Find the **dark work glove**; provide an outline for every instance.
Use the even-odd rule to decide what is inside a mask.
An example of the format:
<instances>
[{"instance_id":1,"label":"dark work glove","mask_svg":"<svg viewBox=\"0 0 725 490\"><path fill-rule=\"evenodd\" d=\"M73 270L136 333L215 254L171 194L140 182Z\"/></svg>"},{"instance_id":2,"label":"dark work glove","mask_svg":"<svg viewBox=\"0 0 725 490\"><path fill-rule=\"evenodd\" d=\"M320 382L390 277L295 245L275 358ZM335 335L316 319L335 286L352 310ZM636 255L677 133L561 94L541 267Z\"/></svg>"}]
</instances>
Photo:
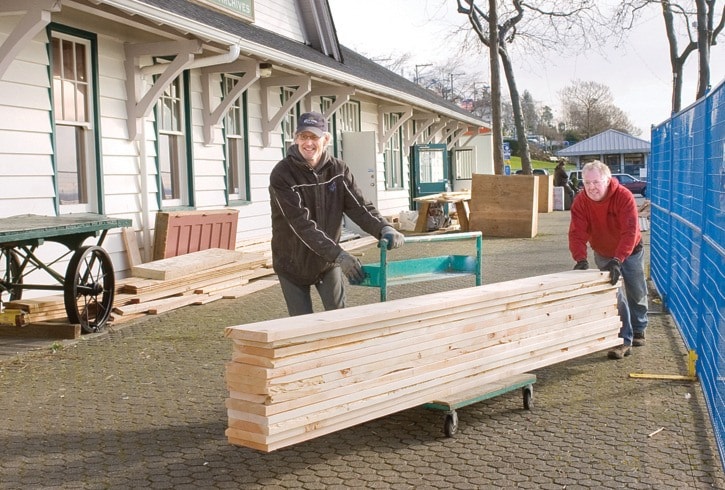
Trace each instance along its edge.
<instances>
[{"instance_id":1,"label":"dark work glove","mask_svg":"<svg viewBox=\"0 0 725 490\"><path fill-rule=\"evenodd\" d=\"M339 265L343 273L347 278L350 283L354 285L362 283L364 279L364 275L360 261L355 257L344 251L340 252L335 262L338 266Z\"/></svg>"},{"instance_id":2,"label":"dark work glove","mask_svg":"<svg viewBox=\"0 0 725 490\"><path fill-rule=\"evenodd\" d=\"M613 285L617 284L621 276L621 263L618 259L614 258L609 261L601 270L605 270L610 272L610 283Z\"/></svg>"},{"instance_id":3,"label":"dark work glove","mask_svg":"<svg viewBox=\"0 0 725 490\"><path fill-rule=\"evenodd\" d=\"M381 231L381 239L387 239L387 250L389 250L401 247L404 243L405 239L404 235L396 230L390 226L384 226Z\"/></svg>"},{"instance_id":4,"label":"dark work glove","mask_svg":"<svg viewBox=\"0 0 725 490\"><path fill-rule=\"evenodd\" d=\"M576 270L586 270L589 268L589 264L587 260L579 260L575 265L573 269Z\"/></svg>"}]
</instances>

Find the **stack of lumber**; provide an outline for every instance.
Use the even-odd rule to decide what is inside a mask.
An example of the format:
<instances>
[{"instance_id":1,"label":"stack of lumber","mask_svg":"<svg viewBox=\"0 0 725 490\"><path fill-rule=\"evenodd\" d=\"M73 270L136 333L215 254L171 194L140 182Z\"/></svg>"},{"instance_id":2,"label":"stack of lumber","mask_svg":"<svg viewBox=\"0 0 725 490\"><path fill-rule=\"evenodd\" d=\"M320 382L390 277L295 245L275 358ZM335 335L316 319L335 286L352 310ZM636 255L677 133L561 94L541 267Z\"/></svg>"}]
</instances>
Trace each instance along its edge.
<instances>
[{"instance_id":1,"label":"stack of lumber","mask_svg":"<svg viewBox=\"0 0 725 490\"><path fill-rule=\"evenodd\" d=\"M251 253L214 248L146 263L132 267L132 277L121 281L114 304L114 322L122 321L123 317L134 318L141 314L156 314L192 304L203 304L223 298L235 297L255 291L260 288L241 288L254 279L273 274L268 256L259 252ZM271 281L260 283L267 287L276 283Z\"/></svg>"},{"instance_id":2,"label":"stack of lumber","mask_svg":"<svg viewBox=\"0 0 725 490\"><path fill-rule=\"evenodd\" d=\"M200 305L221 299L235 299L278 284L278 280L267 277L273 275L269 237L242 241L235 250L213 248L132 266L132 276L124 279L117 279L112 313L109 321L117 324L147 315L153 315L190 305ZM17 300L4 303L4 307L21 310L21 319L22 327L0 329L0 335L21 335L57 336L61 325L68 325L63 294L48 296ZM352 250L378 243L372 236L341 243L342 249ZM61 332L64 338L78 338L81 332L77 328L67 334Z\"/></svg>"},{"instance_id":3,"label":"stack of lumber","mask_svg":"<svg viewBox=\"0 0 725 490\"><path fill-rule=\"evenodd\" d=\"M229 443L268 452L506 378L620 344L615 287L609 284L608 275L597 271L570 271L560 273L295 317L229 327L224 334L233 341L232 361L226 365L228 425L226 432Z\"/></svg>"}]
</instances>

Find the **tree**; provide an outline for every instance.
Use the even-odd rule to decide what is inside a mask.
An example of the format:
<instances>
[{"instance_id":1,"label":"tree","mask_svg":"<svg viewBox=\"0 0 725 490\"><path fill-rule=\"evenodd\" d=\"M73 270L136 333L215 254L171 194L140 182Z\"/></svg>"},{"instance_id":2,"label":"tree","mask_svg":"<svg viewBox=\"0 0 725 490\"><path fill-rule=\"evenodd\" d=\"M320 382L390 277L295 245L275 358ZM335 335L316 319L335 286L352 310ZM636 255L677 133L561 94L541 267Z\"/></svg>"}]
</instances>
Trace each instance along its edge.
<instances>
[{"instance_id":1,"label":"tree","mask_svg":"<svg viewBox=\"0 0 725 490\"><path fill-rule=\"evenodd\" d=\"M470 24L478 40L489 50L492 68L500 61L504 71L511 100L523 173L532 174L531 161L521 101L514 72L513 60L508 48L516 39L523 39L532 50L538 50L559 48L564 41L570 46L578 40L585 43L597 32L590 27L602 20L595 3L590 0L543 0L531 5L523 0L498 1L488 0L486 8L476 4L476 0L457 0L457 11L467 16ZM525 16L528 11L531 15Z\"/></svg>"},{"instance_id":2,"label":"tree","mask_svg":"<svg viewBox=\"0 0 725 490\"><path fill-rule=\"evenodd\" d=\"M540 118L536 108L536 104L531 94L528 90L525 90L522 97L522 111L525 127L531 132L538 132L538 127L540 123Z\"/></svg>"},{"instance_id":3,"label":"tree","mask_svg":"<svg viewBox=\"0 0 725 490\"><path fill-rule=\"evenodd\" d=\"M673 2L669 0L635 0L622 2L616 15L620 23L627 28L631 27L640 11L655 4L661 8L667 37L672 74L672 113L677 112L681 109L684 65L688 57L694 52L698 52L698 84L695 98L698 99L705 95L710 85L710 47L716 45L717 38L725 26L725 3L719 10L719 18L716 25L716 16L718 15L717 0L698 0ZM678 37L684 37L684 44L682 51L678 51Z\"/></svg>"},{"instance_id":4,"label":"tree","mask_svg":"<svg viewBox=\"0 0 725 490\"><path fill-rule=\"evenodd\" d=\"M582 81L578 80L561 90L562 105L566 122L570 135L574 135L576 140L585 139L609 129L613 129L633 135L639 135L640 130L635 128L625 113L614 105L614 99L608 86L592 81Z\"/></svg>"}]
</instances>

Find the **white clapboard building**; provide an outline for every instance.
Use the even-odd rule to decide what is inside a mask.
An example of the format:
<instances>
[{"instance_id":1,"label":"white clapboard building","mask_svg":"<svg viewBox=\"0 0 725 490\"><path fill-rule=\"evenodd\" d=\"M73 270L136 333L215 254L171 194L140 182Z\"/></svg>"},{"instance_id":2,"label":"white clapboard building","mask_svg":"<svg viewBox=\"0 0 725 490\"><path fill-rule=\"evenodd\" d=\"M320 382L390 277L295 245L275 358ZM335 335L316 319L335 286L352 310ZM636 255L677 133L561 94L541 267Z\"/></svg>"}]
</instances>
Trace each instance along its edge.
<instances>
[{"instance_id":1,"label":"white clapboard building","mask_svg":"<svg viewBox=\"0 0 725 490\"><path fill-rule=\"evenodd\" d=\"M420 189L419 182L439 182L451 190L473 172L492 173L488 125L466 111L339 44L329 7L326 0L1 0L0 11L0 218L26 214L55 216L72 213L92 213L131 220L144 260L151 259L157 211L238 209L236 241L269 237L271 228L268 183L269 174L292 140L298 115L311 109L325 113L335 138L331 151L348 161L358 181L385 216L395 216L411 207ZM104 243L120 278L129 274L129 264L120 231L114 228Z\"/></svg>"}]
</instances>

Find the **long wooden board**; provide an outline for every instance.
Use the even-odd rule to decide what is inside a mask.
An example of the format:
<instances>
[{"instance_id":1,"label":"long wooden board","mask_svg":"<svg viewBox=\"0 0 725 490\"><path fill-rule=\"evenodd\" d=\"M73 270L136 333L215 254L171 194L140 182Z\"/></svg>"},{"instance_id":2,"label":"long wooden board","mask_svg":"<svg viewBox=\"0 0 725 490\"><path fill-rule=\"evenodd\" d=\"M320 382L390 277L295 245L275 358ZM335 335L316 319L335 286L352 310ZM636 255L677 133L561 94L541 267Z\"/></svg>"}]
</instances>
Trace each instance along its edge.
<instances>
[{"instance_id":1,"label":"long wooden board","mask_svg":"<svg viewBox=\"0 0 725 490\"><path fill-rule=\"evenodd\" d=\"M229 442L267 452L436 399L551 364L621 344L618 334L621 325L616 310L616 289L600 271L570 271L561 273L309 315L231 327L224 332L233 342L232 361L227 364Z\"/></svg>"}]
</instances>

